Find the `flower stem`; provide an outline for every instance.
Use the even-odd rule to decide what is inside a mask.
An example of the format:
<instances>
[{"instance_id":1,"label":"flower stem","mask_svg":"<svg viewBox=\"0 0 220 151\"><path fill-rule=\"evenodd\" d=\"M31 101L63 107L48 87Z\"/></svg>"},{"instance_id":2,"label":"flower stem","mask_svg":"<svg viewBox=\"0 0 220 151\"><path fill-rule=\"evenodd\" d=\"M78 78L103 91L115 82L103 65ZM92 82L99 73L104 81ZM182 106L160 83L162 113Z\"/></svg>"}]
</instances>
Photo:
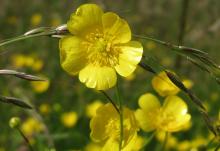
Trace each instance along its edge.
<instances>
[{"instance_id":1,"label":"flower stem","mask_svg":"<svg viewBox=\"0 0 220 151\"><path fill-rule=\"evenodd\" d=\"M155 136L156 132L155 130L150 136L149 135L147 139L146 139L142 148L145 148L146 151L147 149L146 148L148 144L152 141Z\"/></svg>"},{"instance_id":2,"label":"flower stem","mask_svg":"<svg viewBox=\"0 0 220 151\"><path fill-rule=\"evenodd\" d=\"M166 149L166 145L168 140L169 133L167 132L166 131L165 136L161 149L161 151L164 151Z\"/></svg>"},{"instance_id":3,"label":"flower stem","mask_svg":"<svg viewBox=\"0 0 220 151\"><path fill-rule=\"evenodd\" d=\"M119 151L123 150L122 149L123 141L123 134L124 136L123 132L124 134L123 127L123 103L120 95L119 88L118 84L116 84L116 94L117 100L119 104L119 109L120 113L119 111L120 115L119 113L120 119L120 136Z\"/></svg>"},{"instance_id":4,"label":"flower stem","mask_svg":"<svg viewBox=\"0 0 220 151\"><path fill-rule=\"evenodd\" d=\"M99 91L103 93L103 94L110 102L114 107L120 116L120 112L117 106L112 99L105 91L101 90Z\"/></svg>"},{"instance_id":5,"label":"flower stem","mask_svg":"<svg viewBox=\"0 0 220 151\"><path fill-rule=\"evenodd\" d=\"M25 40L25 39L37 37L42 36L48 36L54 34L54 31L50 31L46 32L43 32L35 34L27 35L23 35L8 39L1 42L0 43L0 47L2 47L2 46L10 44L18 41Z\"/></svg>"},{"instance_id":6,"label":"flower stem","mask_svg":"<svg viewBox=\"0 0 220 151\"><path fill-rule=\"evenodd\" d=\"M34 150L30 143L28 139L24 134L18 127L17 129L19 133L27 144L30 150L30 151L34 151Z\"/></svg>"}]
</instances>

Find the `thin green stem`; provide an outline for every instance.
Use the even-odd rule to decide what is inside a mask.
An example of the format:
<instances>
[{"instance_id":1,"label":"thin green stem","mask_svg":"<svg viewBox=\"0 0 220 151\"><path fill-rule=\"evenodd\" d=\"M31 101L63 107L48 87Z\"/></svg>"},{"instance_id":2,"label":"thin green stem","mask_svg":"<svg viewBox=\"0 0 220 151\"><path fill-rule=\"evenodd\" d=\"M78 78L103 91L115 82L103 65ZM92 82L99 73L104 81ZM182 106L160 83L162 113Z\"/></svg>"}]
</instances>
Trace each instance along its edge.
<instances>
[{"instance_id":1,"label":"thin green stem","mask_svg":"<svg viewBox=\"0 0 220 151\"><path fill-rule=\"evenodd\" d=\"M113 100L105 91L101 90L99 91L103 93L103 94L110 102L114 107L120 116L120 112L117 106L114 102Z\"/></svg>"},{"instance_id":2,"label":"thin green stem","mask_svg":"<svg viewBox=\"0 0 220 151\"><path fill-rule=\"evenodd\" d=\"M208 149L212 146L214 141L215 141L216 137L215 135L212 139L209 139L211 140L207 143L206 148Z\"/></svg>"},{"instance_id":3,"label":"thin green stem","mask_svg":"<svg viewBox=\"0 0 220 151\"><path fill-rule=\"evenodd\" d=\"M124 136L123 132L124 134L123 127L123 103L120 95L119 88L118 84L116 84L116 94L117 100L119 104L119 109L120 113L119 111L120 115L119 113L120 119L120 136L119 151L123 150L122 149L123 141L123 134Z\"/></svg>"},{"instance_id":4,"label":"thin green stem","mask_svg":"<svg viewBox=\"0 0 220 151\"><path fill-rule=\"evenodd\" d=\"M24 35L9 39L5 40L1 42L0 43L0 47L13 43L18 41L25 40L25 39L37 37L42 36L47 36L51 35L55 33L55 31L47 31L49 32L45 32L34 34L28 35Z\"/></svg>"},{"instance_id":5,"label":"thin green stem","mask_svg":"<svg viewBox=\"0 0 220 151\"><path fill-rule=\"evenodd\" d=\"M147 139L146 139L142 148L144 149L145 147L145 151L147 146L151 141L152 141L155 136L156 132L155 130L150 136L149 135Z\"/></svg>"},{"instance_id":6,"label":"thin green stem","mask_svg":"<svg viewBox=\"0 0 220 151\"><path fill-rule=\"evenodd\" d=\"M30 150L30 151L34 151L33 147L32 146L30 143L30 141L28 139L24 134L18 127L17 129L19 133L22 137L28 146Z\"/></svg>"},{"instance_id":7,"label":"thin green stem","mask_svg":"<svg viewBox=\"0 0 220 151\"><path fill-rule=\"evenodd\" d=\"M161 149L161 151L165 151L167 142L168 142L168 138L169 134L167 131L165 134L165 136Z\"/></svg>"}]
</instances>

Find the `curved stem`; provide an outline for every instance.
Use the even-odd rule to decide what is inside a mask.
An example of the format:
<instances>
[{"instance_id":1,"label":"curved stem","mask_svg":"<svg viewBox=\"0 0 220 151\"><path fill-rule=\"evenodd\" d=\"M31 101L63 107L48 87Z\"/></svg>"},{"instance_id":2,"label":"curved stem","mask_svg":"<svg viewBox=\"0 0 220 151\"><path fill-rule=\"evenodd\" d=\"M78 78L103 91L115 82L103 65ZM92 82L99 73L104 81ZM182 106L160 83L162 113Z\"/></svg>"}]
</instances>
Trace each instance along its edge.
<instances>
[{"instance_id":1,"label":"curved stem","mask_svg":"<svg viewBox=\"0 0 220 151\"><path fill-rule=\"evenodd\" d=\"M28 146L30 150L30 151L34 151L33 147L31 146L30 142L26 136L24 134L18 127L17 129L19 133L22 137Z\"/></svg>"},{"instance_id":2,"label":"curved stem","mask_svg":"<svg viewBox=\"0 0 220 151\"><path fill-rule=\"evenodd\" d=\"M28 35L24 35L9 39L5 40L1 42L0 43L0 47L2 47L2 46L10 44L18 41L25 40L25 39L37 37L42 36L46 36L51 35L55 33L55 31L47 31L49 32L45 32L34 34Z\"/></svg>"},{"instance_id":3,"label":"curved stem","mask_svg":"<svg viewBox=\"0 0 220 151\"><path fill-rule=\"evenodd\" d=\"M114 107L120 116L120 112L117 106L112 99L105 91L101 90L99 91L103 93L103 94L110 102Z\"/></svg>"},{"instance_id":4,"label":"curved stem","mask_svg":"<svg viewBox=\"0 0 220 151\"><path fill-rule=\"evenodd\" d=\"M120 114L119 113L120 119L120 136L119 151L123 150L122 149L123 143L123 137L124 133L123 128L123 103L120 95L119 88L118 84L116 84L116 94L117 100L119 104L119 108Z\"/></svg>"}]
</instances>

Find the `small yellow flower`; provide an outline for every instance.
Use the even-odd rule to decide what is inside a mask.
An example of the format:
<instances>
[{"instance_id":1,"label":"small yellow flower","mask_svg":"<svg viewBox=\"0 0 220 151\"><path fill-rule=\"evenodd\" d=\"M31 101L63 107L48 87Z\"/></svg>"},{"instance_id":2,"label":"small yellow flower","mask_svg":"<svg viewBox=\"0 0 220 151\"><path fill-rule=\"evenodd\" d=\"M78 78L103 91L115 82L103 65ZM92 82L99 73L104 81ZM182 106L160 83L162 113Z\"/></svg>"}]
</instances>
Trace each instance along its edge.
<instances>
[{"instance_id":1,"label":"small yellow flower","mask_svg":"<svg viewBox=\"0 0 220 151\"><path fill-rule=\"evenodd\" d=\"M167 75L165 71L163 71L161 72L152 79L152 85L154 89L159 95L164 97L167 96L172 95L176 95L180 90L176 85L172 83L172 82ZM193 84L191 80L183 80L183 83L186 88L191 88Z\"/></svg>"},{"instance_id":2,"label":"small yellow flower","mask_svg":"<svg viewBox=\"0 0 220 151\"><path fill-rule=\"evenodd\" d=\"M29 84L31 84L31 86L36 93L42 93L48 90L48 89L50 85L50 81L48 80L44 81L33 81Z\"/></svg>"},{"instance_id":3,"label":"small yellow flower","mask_svg":"<svg viewBox=\"0 0 220 151\"><path fill-rule=\"evenodd\" d=\"M34 134L35 133L41 132L43 129L44 128L42 123L36 119L34 118L29 118L27 119L22 123L21 128L22 131L25 135L30 136Z\"/></svg>"},{"instance_id":4,"label":"small yellow flower","mask_svg":"<svg viewBox=\"0 0 220 151\"><path fill-rule=\"evenodd\" d=\"M11 57L12 65L17 68L28 67L35 71L37 71L41 70L44 64L42 60L37 58L30 55L14 54L16 55L14 55Z\"/></svg>"},{"instance_id":5,"label":"small yellow flower","mask_svg":"<svg viewBox=\"0 0 220 151\"><path fill-rule=\"evenodd\" d=\"M40 13L36 13L31 16L31 20L30 21L32 26L39 26L37 25L41 24L42 20L42 15Z\"/></svg>"},{"instance_id":6,"label":"small yellow flower","mask_svg":"<svg viewBox=\"0 0 220 151\"><path fill-rule=\"evenodd\" d=\"M91 103L86 106L86 113L87 117L91 118L95 116L96 115L96 111L99 107L103 105L103 103L99 100L95 100L95 101Z\"/></svg>"},{"instance_id":7,"label":"small yellow flower","mask_svg":"<svg viewBox=\"0 0 220 151\"><path fill-rule=\"evenodd\" d=\"M11 58L12 64L12 65L16 67L16 68L20 68L25 66L26 63L24 55L18 54L14 55L13 54Z\"/></svg>"},{"instance_id":8,"label":"small yellow flower","mask_svg":"<svg viewBox=\"0 0 220 151\"><path fill-rule=\"evenodd\" d=\"M168 136L169 134L168 139L166 144L166 148L174 148L177 144L178 146L178 141L176 137L175 137L171 134L169 132ZM165 140L166 134L166 132L162 131L158 131L156 136L157 140L161 142L161 143Z\"/></svg>"},{"instance_id":9,"label":"small yellow flower","mask_svg":"<svg viewBox=\"0 0 220 151\"><path fill-rule=\"evenodd\" d=\"M155 90L159 95L163 96L174 95L178 93L180 91L179 88L174 85L167 75L166 72L162 71L164 72L160 72L157 76L154 77L152 81L152 85Z\"/></svg>"},{"instance_id":10,"label":"small yellow flower","mask_svg":"<svg viewBox=\"0 0 220 151\"><path fill-rule=\"evenodd\" d=\"M7 19L7 23L11 25L16 25L16 24L18 21L18 17L16 16L9 16Z\"/></svg>"},{"instance_id":11,"label":"small yellow flower","mask_svg":"<svg viewBox=\"0 0 220 151\"><path fill-rule=\"evenodd\" d=\"M62 114L61 117L61 121L64 126L70 128L74 126L75 126L76 122L77 124L78 117L77 113L72 111L73 112L67 112Z\"/></svg>"},{"instance_id":12,"label":"small yellow flower","mask_svg":"<svg viewBox=\"0 0 220 151\"><path fill-rule=\"evenodd\" d=\"M101 142L105 143L103 148L102 151L113 151L118 150L118 147L120 139L120 120L119 115L115 109L112 105L112 104L109 103L104 105L99 108L98 109L95 116L91 119L90 124L91 131L90 135L93 141L96 142ZM123 119L124 123L123 128L124 128L123 149L127 148L126 147L137 134L138 128L136 120L133 111L127 108L123 108Z\"/></svg>"},{"instance_id":13,"label":"small yellow flower","mask_svg":"<svg viewBox=\"0 0 220 151\"><path fill-rule=\"evenodd\" d=\"M50 105L45 103L43 104L41 104L39 108L40 113L44 115L46 115L50 113L51 109Z\"/></svg>"},{"instance_id":14,"label":"small yellow flower","mask_svg":"<svg viewBox=\"0 0 220 151\"><path fill-rule=\"evenodd\" d=\"M136 68L142 57L143 49L142 44L136 41L131 41L131 32L130 28L128 24L125 20L120 18L116 13L110 12L104 13L100 7L94 4L84 4L77 9L76 12L71 15L70 19L67 24L67 27L71 34L61 39L59 43L61 64L62 68L71 75L79 74L79 80L83 83L90 88L94 88L98 90L103 90L108 89L112 87L116 84L117 78L116 71L120 76L126 77L133 73Z\"/></svg>"},{"instance_id":15,"label":"small yellow flower","mask_svg":"<svg viewBox=\"0 0 220 151\"><path fill-rule=\"evenodd\" d=\"M141 128L145 131L160 130L170 132L174 132L182 130L185 125L190 121L191 116L187 112L188 109L186 103L180 98L176 96L168 96L165 100L165 101L162 107L157 97L152 94L148 93L146 93L139 98L139 103L140 109L137 110L135 115L139 123Z\"/></svg>"}]
</instances>

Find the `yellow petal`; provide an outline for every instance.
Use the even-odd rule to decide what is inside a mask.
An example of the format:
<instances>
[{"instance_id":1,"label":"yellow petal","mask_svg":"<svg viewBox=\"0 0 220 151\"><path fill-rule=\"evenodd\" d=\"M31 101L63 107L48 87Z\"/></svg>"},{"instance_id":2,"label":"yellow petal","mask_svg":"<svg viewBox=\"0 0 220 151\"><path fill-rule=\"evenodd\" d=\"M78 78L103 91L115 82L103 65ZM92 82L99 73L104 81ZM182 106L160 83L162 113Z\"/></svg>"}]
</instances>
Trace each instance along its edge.
<instances>
[{"instance_id":1,"label":"yellow petal","mask_svg":"<svg viewBox=\"0 0 220 151\"><path fill-rule=\"evenodd\" d=\"M164 104L162 108L163 108L163 114L166 115L169 119L173 119L171 120L169 120L165 129L168 129L165 131L171 131L169 132L177 131L181 130L189 121L191 117L187 112L188 110L188 108L185 102L180 98L176 96L168 96L165 100Z\"/></svg>"},{"instance_id":2,"label":"yellow petal","mask_svg":"<svg viewBox=\"0 0 220 151\"><path fill-rule=\"evenodd\" d=\"M118 151L119 149L119 145L118 141L115 140L111 138L106 141L108 142L106 142L101 150L102 151Z\"/></svg>"},{"instance_id":3,"label":"yellow petal","mask_svg":"<svg viewBox=\"0 0 220 151\"><path fill-rule=\"evenodd\" d=\"M157 121L157 117L159 113L160 109L160 103L158 99L153 95L149 93L142 95L139 100L139 105L141 108L136 111L135 116L137 120L138 121L140 126L143 130L147 132L150 131L154 130L156 127Z\"/></svg>"},{"instance_id":4,"label":"yellow petal","mask_svg":"<svg viewBox=\"0 0 220 151\"><path fill-rule=\"evenodd\" d=\"M130 28L128 24L125 20L120 18L117 14L111 12L107 12L102 16L102 20L104 33L106 36L109 36L109 40L113 40L113 43L126 43L130 41L131 39L131 32ZM108 40L108 37L107 38Z\"/></svg>"},{"instance_id":5,"label":"yellow petal","mask_svg":"<svg viewBox=\"0 0 220 151\"><path fill-rule=\"evenodd\" d=\"M142 110L149 112L147 111L151 112L150 111L159 109L160 107L161 106L159 101L157 97L150 93L147 93L145 94L140 97L138 102L140 107L142 108L140 109L144 109Z\"/></svg>"},{"instance_id":6,"label":"yellow petal","mask_svg":"<svg viewBox=\"0 0 220 151\"><path fill-rule=\"evenodd\" d=\"M155 90L159 95L164 96L174 95L178 93L180 91L178 87L176 87L168 77L164 71L162 72L161 72L156 76L154 77L152 81L152 85Z\"/></svg>"},{"instance_id":7,"label":"yellow petal","mask_svg":"<svg viewBox=\"0 0 220 151\"><path fill-rule=\"evenodd\" d=\"M133 73L137 66L137 65L141 60L143 51L143 47L142 47L141 43L140 43L136 41L132 41L128 43L123 45L119 46L120 51L121 49L121 54L119 56L119 66L118 64L115 68L118 73L122 76L126 77Z\"/></svg>"},{"instance_id":8,"label":"yellow petal","mask_svg":"<svg viewBox=\"0 0 220 151\"><path fill-rule=\"evenodd\" d=\"M67 24L68 30L74 35L78 35L76 36L83 35L84 35L90 31L94 29L102 26L102 18L103 12L101 8L98 5L94 4L83 4L85 5L81 5L76 11L76 12L71 15L70 19Z\"/></svg>"},{"instance_id":9,"label":"yellow petal","mask_svg":"<svg viewBox=\"0 0 220 151\"><path fill-rule=\"evenodd\" d=\"M90 64L85 67L85 68L80 71L79 76L80 81L86 84L86 86L90 88L94 88L98 90L104 90L108 89L112 87L116 84L117 78L115 70L113 68L104 66L103 67L97 66Z\"/></svg>"},{"instance_id":10,"label":"yellow petal","mask_svg":"<svg viewBox=\"0 0 220 151\"><path fill-rule=\"evenodd\" d=\"M86 57L86 49L83 48L82 44L82 40L76 37L72 36L68 36L63 38L59 41L60 53L60 60L62 68L67 72L72 75L74 75L76 74L84 67L87 62Z\"/></svg>"},{"instance_id":11,"label":"yellow petal","mask_svg":"<svg viewBox=\"0 0 220 151\"><path fill-rule=\"evenodd\" d=\"M98 142L102 141L109 137L108 131L110 130L106 129L107 126L109 122L110 121L118 118L118 114L114 107L109 103L99 108L96 113L96 116L91 119L90 124L91 131L90 136L93 141Z\"/></svg>"}]
</instances>

